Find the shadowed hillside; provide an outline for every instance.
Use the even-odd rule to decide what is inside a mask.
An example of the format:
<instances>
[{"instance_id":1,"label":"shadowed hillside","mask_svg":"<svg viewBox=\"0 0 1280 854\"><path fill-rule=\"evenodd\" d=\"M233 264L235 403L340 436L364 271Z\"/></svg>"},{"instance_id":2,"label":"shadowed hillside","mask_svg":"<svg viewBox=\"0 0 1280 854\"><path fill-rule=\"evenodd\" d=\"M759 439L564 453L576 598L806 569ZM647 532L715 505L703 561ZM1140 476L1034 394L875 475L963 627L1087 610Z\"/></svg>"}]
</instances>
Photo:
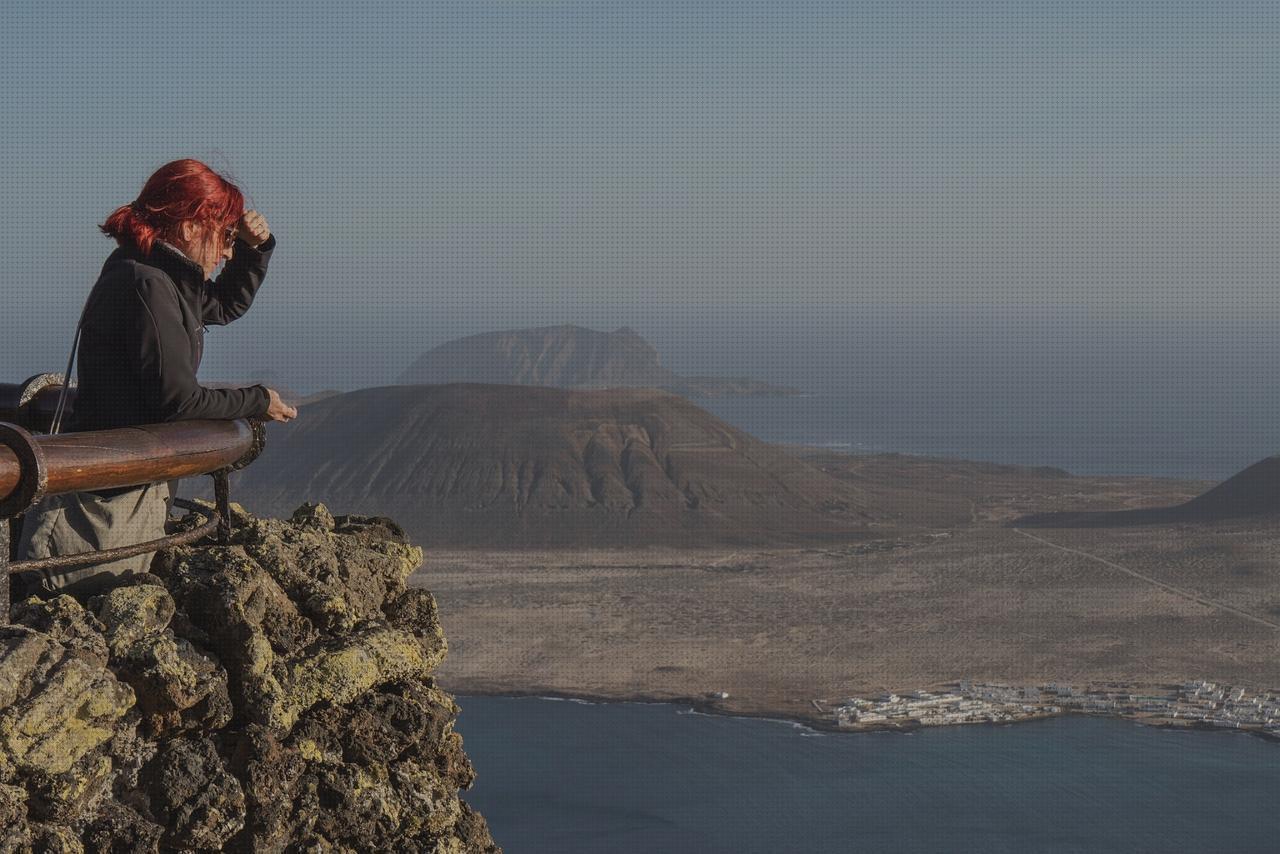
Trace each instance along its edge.
<instances>
[{"instance_id":1,"label":"shadowed hillside","mask_svg":"<svg viewBox=\"0 0 1280 854\"><path fill-rule=\"evenodd\" d=\"M1018 519L1012 524L1023 527L1102 527L1205 522L1280 514L1280 456L1272 456L1255 463L1227 480L1187 502L1173 506L1117 511L1101 511L1033 514Z\"/></svg>"},{"instance_id":2,"label":"shadowed hillside","mask_svg":"<svg viewBox=\"0 0 1280 854\"><path fill-rule=\"evenodd\" d=\"M486 333L453 340L426 352L398 378L401 383L440 384L460 382L528 385L578 389L637 387L660 388L690 397L731 395L792 394L796 391L745 378L681 377L662 366L656 349L633 330L625 327L607 333L572 325L563 325Z\"/></svg>"},{"instance_id":3,"label":"shadowed hillside","mask_svg":"<svg viewBox=\"0 0 1280 854\"><path fill-rule=\"evenodd\" d=\"M579 391L517 386L455 384L440 386L394 386L361 390L312 403L297 421L273 429L268 452L237 478L232 494L251 508L291 507L316 494L343 511L392 515L425 544L492 545L583 545L755 543L858 537L869 517L855 485L841 483L805 463L730 426L677 395L649 389Z\"/></svg>"}]
</instances>

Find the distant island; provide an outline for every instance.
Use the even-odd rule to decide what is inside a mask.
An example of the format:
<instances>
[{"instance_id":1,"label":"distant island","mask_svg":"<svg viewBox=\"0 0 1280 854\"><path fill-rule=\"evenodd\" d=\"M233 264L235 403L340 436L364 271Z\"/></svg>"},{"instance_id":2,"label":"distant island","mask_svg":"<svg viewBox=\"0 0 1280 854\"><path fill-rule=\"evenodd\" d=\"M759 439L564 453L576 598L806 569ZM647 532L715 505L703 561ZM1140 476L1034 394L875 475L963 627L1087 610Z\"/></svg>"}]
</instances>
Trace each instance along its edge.
<instances>
[{"instance_id":1,"label":"distant island","mask_svg":"<svg viewBox=\"0 0 1280 854\"><path fill-rule=\"evenodd\" d=\"M778 396L800 394L798 390L740 377L679 376L661 365L658 351L631 328L623 327L608 333L574 325L561 325L484 333L454 340L427 351L397 379L400 384L440 384L460 382L544 386L581 390L588 389L651 387L692 398L733 396Z\"/></svg>"}]
</instances>

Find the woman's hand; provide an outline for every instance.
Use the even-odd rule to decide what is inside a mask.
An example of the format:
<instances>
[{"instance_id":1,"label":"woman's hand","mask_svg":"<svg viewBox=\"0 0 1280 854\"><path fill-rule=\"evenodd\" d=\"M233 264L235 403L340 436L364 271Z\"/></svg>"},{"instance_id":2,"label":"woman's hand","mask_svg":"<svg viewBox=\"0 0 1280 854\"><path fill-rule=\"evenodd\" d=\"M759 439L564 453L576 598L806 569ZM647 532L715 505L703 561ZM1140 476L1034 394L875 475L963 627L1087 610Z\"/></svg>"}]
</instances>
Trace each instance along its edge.
<instances>
[{"instance_id":1,"label":"woman's hand","mask_svg":"<svg viewBox=\"0 0 1280 854\"><path fill-rule=\"evenodd\" d=\"M296 408L285 404L277 392L273 389L268 388L270 401L266 416L272 421L287 422L296 417L297 413Z\"/></svg>"},{"instance_id":2,"label":"woman's hand","mask_svg":"<svg viewBox=\"0 0 1280 854\"><path fill-rule=\"evenodd\" d=\"M270 229L264 217L254 209L244 213L237 224L237 236L255 249L267 240L270 236Z\"/></svg>"}]
</instances>

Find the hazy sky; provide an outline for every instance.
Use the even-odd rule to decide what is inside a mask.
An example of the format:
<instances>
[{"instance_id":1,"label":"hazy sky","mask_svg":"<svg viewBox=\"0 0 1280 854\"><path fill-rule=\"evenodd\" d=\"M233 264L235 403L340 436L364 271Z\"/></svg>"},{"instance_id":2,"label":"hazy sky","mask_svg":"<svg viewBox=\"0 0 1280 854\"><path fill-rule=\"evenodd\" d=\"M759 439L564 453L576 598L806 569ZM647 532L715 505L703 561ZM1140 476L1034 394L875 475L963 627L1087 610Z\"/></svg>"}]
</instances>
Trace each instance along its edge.
<instances>
[{"instance_id":1,"label":"hazy sky","mask_svg":"<svg viewBox=\"0 0 1280 854\"><path fill-rule=\"evenodd\" d=\"M793 2L219 3L6 2L0 15L1 244L5 252L0 360L11 379L62 366L80 304L112 244L94 228L165 160L192 155L234 175L278 233L280 246L258 303L247 318L209 336L204 377L274 375L301 390L390 382L421 350L462 334L569 321L606 329L629 324L656 343L674 369L747 374L810 386L888 386L992 395L1010 405L1177 394L1193 408L1239 407L1242 388L1269 401L1249 418L1275 412L1277 225L1280 4L1212 2L803 3Z\"/></svg>"}]
</instances>

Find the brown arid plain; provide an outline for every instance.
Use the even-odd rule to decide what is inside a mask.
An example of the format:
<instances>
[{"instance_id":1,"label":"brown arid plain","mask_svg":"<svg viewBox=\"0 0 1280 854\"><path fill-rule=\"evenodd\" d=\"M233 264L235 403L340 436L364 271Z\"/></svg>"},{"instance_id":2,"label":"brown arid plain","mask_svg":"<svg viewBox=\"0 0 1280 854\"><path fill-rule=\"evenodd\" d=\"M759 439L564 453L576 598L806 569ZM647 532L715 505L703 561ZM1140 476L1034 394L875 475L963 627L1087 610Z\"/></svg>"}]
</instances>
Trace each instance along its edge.
<instances>
[{"instance_id":1,"label":"brown arid plain","mask_svg":"<svg viewBox=\"0 0 1280 854\"><path fill-rule=\"evenodd\" d=\"M1080 527L1080 512L1176 506L1210 490L1212 483L1133 477L1072 476L1057 470L889 455L854 456L790 447L787 452L841 481L854 482L879 512L878 519L847 540L808 546L683 548L659 547L541 549L428 548L425 564L411 580L436 594L451 652L437 675L450 692L560 695L613 700L694 700L726 713L820 720L817 701L935 687L966 679L1012 684L1120 682L1145 687L1198 678L1257 688L1280 687L1280 530L1274 514L1140 524L1119 512L1110 526L1096 512Z\"/></svg>"}]
</instances>

